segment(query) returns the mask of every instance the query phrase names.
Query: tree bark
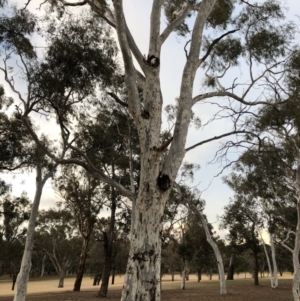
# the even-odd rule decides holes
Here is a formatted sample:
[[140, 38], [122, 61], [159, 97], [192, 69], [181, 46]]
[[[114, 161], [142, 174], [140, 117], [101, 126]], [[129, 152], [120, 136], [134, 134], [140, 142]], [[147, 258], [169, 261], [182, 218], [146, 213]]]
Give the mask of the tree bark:
[[112, 268], [112, 279], [111, 284], [114, 285], [115, 275], [115, 268]]
[[254, 266], [253, 275], [254, 281], [254, 285], [258, 286], [259, 284], [259, 280], [258, 276], [259, 272], [259, 268], [258, 253], [257, 251], [253, 251], [254, 255]]
[[198, 270], [197, 273], [197, 280], [199, 283], [202, 279], [202, 275], [201, 270]]
[[[102, 280], [100, 290], [98, 294], [99, 297], [106, 297], [108, 289], [110, 273], [112, 264], [113, 250], [114, 229], [115, 227], [115, 218], [117, 201], [115, 191], [113, 187], [112, 186], [111, 197], [112, 195], [111, 213], [109, 231], [109, 233], [103, 232], [104, 246], [105, 261], [102, 276]], [[112, 172], [114, 176], [114, 166], [112, 166]]]
[[17, 278], [17, 272], [16, 274], [13, 270], [12, 277], [12, 292], [14, 290]]
[[102, 280], [99, 293], [98, 294], [99, 297], [106, 297], [108, 289], [110, 273], [111, 263], [111, 254], [109, 248], [109, 241], [108, 236], [106, 232], [103, 232], [103, 236], [104, 244], [103, 242], [104, 248], [105, 260], [102, 275]]
[[187, 266], [185, 270], [185, 275], [186, 281], [189, 281], [189, 272], [190, 270]]
[[[125, 277], [125, 281], [122, 292], [122, 300], [126, 301], [133, 300], [151, 300], [156, 301], [160, 300], [160, 291], [161, 243], [160, 235], [162, 230], [161, 219], [163, 215], [164, 207], [168, 195], [165, 193], [162, 197], [160, 192], [150, 194], [147, 190], [143, 192], [141, 187], [139, 191], [140, 196], [137, 200], [132, 210], [131, 229], [131, 243], [127, 266], [127, 271]], [[152, 185], [148, 185], [150, 190]], [[147, 183], [143, 185], [148, 187]]]
[[217, 260], [218, 269], [220, 281], [220, 294], [226, 294], [227, 292], [226, 287], [226, 283], [224, 269], [223, 260], [219, 249], [217, 245], [213, 239], [212, 238], [207, 225], [207, 222], [202, 213], [195, 207], [195, 209], [197, 213], [201, 220], [201, 222], [205, 231], [206, 235], [206, 238], [208, 242], [212, 248], [214, 252], [215, 256]]
[[185, 268], [185, 266], [182, 271], [181, 282], [181, 290], [185, 290], [185, 285], [186, 275], [185, 270], [186, 272]]
[[38, 215], [38, 210], [42, 194], [43, 187], [46, 181], [50, 177], [50, 173], [44, 176], [44, 179], [42, 179], [42, 168], [39, 163], [35, 171], [37, 172], [36, 179], [36, 190], [28, 226], [26, 237], [26, 242], [21, 264], [20, 271], [18, 275], [16, 283], [17, 285], [17, 289], [14, 297], [14, 301], [25, 301], [27, 291], [27, 287], [31, 265], [32, 252], [34, 243], [34, 233], [36, 224], [36, 220]]
[[235, 254], [231, 254], [229, 265], [229, 267], [227, 275], [227, 280], [234, 280], [234, 264]]
[[[297, 205], [297, 225], [295, 233], [295, 246], [292, 253], [293, 255], [293, 267], [294, 271], [293, 278], [293, 282], [292, 289], [294, 301], [299, 301], [300, 299], [300, 293], [299, 289], [300, 283], [300, 266], [299, 262], [300, 238], [300, 199], [298, 196]], [[297, 180], [298, 179], [299, 175], [297, 173]]]
[[45, 263], [46, 255], [44, 252], [43, 255], [41, 266], [41, 270], [40, 277], [42, 278], [44, 275], [45, 267]]
[[88, 236], [86, 237], [84, 237], [83, 241], [81, 254], [80, 257], [79, 265], [77, 270], [76, 277], [74, 285], [73, 291], [80, 291], [81, 285], [85, 267], [86, 259], [88, 248], [89, 241], [90, 237]]
[[272, 268], [268, 253], [266, 247], [264, 240], [262, 238], [262, 242], [265, 254], [267, 261], [270, 277], [271, 285], [272, 288], [277, 288], [275, 287], [274, 278], [274, 272]]
[[273, 279], [273, 288], [277, 288], [278, 286], [278, 274], [277, 267], [276, 256], [274, 242], [274, 235], [270, 233], [270, 241], [272, 258], [273, 270], [273, 274], [271, 274], [271, 276]]
[[63, 288], [64, 286], [64, 282], [65, 274], [66, 274], [64, 270], [60, 270], [59, 273], [59, 279], [58, 288]]
[[170, 274], [171, 274], [171, 281], [174, 281], [174, 274], [175, 274], [173, 270], [172, 270]]

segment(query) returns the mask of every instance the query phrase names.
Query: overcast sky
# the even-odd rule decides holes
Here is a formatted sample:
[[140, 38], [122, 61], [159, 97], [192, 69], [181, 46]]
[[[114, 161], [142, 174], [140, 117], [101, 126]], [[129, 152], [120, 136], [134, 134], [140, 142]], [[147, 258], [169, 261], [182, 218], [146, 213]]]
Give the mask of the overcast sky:
[[[220, 172], [221, 168], [219, 164], [208, 164], [214, 157], [215, 153], [221, 142], [214, 142], [194, 149], [187, 153], [185, 161], [200, 164], [201, 168], [196, 174], [195, 181], [190, 185], [198, 185], [198, 189], [205, 190], [202, 195], [206, 202], [206, 207], [203, 213], [207, 214], [209, 222], [213, 223], [217, 221], [217, 216], [222, 215], [224, 206], [228, 203], [229, 199], [233, 194], [231, 190], [222, 183], [222, 176], [214, 177]], [[161, 59], [161, 75], [162, 89], [164, 100], [164, 104], [174, 103], [175, 98], [179, 95], [180, 84], [182, 71], [185, 61], [184, 46], [187, 40], [174, 34], [173, 33], [163, 47]], [[125, 15], [130, 29], [140, 49], [143, 54], [148, 52], [149, 33], [149, 18], [152, 1], [138, 0], [124, 0]], [[230, 121], [226, 120], [223, 120], [214, 122], [203, 129], [199, 130], [191, 129], [187, 141], [187, 147], [202, 140], [218, 135], [231, 130], [232, 125]], [[35, 188], [35, 178], [34, 174], [16, 174], [14, 178], [4, 176], [13, 186], [13, 193], [17, 195], [24, 190], [28, 192], [29, 196], [33, 199]], [[201, 105], [199, 104], [195, 106], [194, 111], [200, 118], [203, 124], [207, 122], [213, 115], [217, 109], [211, 105]], [[293, 20], [299, 24], [297, 15], [300, 15], [300, 0], [288, 0], [282, 1], [289, 10], [287, 13], [289, 20]], [[51, 182], [49, 180], [45, 186], [40, 207], [43, 209], [53, 205], [56, 199], [51, 186]], [[203, 81], [203, 73], [199, 72], [195, 81], [194, 95], [200, 94]], [[233, 77], [245, 77], [247, 72], [242, 64], [240, 67], [235, 69]], [[47, 125], [41, 116], [39, 122], [43, 123], [43, 130], [47, 131], [50, 135], [55, 135], [54, 129], [53, 125]], [[37, 8], [40, 1], [34, 0], [29, 8], [34, 12], [38, 12]], [[36, 46], [43, 46], [43, 41], [38, 38], [34, 42]], [[232, 149], [231, 159], [237, 156]], [[224, 81], [223, 85], [230, 84], [230, 82]], [[6, 87], [7, 94], [12, 95]], [[18, 4], [26, 1], [18, 0]]]

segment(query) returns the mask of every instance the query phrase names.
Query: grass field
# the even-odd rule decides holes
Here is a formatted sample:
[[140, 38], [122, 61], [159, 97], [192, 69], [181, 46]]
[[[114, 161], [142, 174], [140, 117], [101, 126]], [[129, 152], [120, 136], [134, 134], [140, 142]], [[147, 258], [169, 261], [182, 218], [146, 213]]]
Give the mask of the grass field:
[[[219, 295], [219, 283], [216, 279], [210, 280], [202, 280], [199, 284], [196, 280], [196, 277], [192, 275], [186, 283], [186, 290], [180, 290], [180, 276], [176, 277], [174, 282], [170, 281], [170, 276], [163, 277], [162, 286], [162, 301], [180, 300], [197, 301], [284, 301], [293, 301], [291, 289], [292, 282], [290, 274], [279, 278], [279, 287], [275, 290], [270, 288], [270, 280], [267, 278], [260, 278], [260, 286], [253, 286], [253, 280], [249, 278], [245, 279], [242, 277], [233, 281], [227, 281], [227, 295]], [[73, 292], [74, 277], [67, 277], [65, 280], [65, 287], [57, 289], [58, 279], [52, 277], [50, 278], [34, 279], [29, 282], [28, 290], [27, 301], [81, 301], [86, 300], [93, 301], [100, 300], [96, 296], [99, 286], [92, 286], [92, 279], [89, 277], [84, 277], [81, 292]], [[123, 282], [123, 277], [116, 276], [114, 285], [110, 285], [107, 300], [116, 301], [120, 300], [121, 289]], [[0, 301], [13, 301], [13, 293], [11, 290], [11, 280], [0, 280]]]

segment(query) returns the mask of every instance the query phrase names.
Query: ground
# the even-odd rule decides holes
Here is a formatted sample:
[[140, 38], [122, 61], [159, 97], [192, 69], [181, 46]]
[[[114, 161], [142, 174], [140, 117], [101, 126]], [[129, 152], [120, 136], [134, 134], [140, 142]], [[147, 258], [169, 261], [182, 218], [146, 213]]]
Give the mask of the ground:
[[[162, 301], [169, 301], [178, 300], [182, 301], [186, 300], [191, 301], [282, 301], [293, 301], [291, 288], [292, 284], [292, 280], [286, 277], [279, 279], [279, 287], [276, 289], [270, 289], [270, 279], [261, 277], [259, 286], [254, 286], [251, 278], [245, 279], [242, 277], [233, 281], [227, 281], [227, 285], [228, 295], [219, 295], [219, 282], [215, 279], [210, 281], [206, 279], [198, 283], [194, 276], [186, 284], [186, 290], [180, 290], [180, 279], [178, 275], [176, 281], [172, 282], [165, 276], [162, 283]], [[30, 282], [30, 292], [25, 300], [29, 301], [96, 301], [100, 299], [95, 296], [100, 287], [93, 287], [91, 278], [85, 276], [81, 292], [72, 292], [71, 289], [75, 279], [71, 277], [66, 279], [64, 290], [53, 287], [55, 282], [57, 287], [57, 279], [35, 280]], [[120, 301], [120, 296], [123, 277], [117, 276], [115, 285], [110, 286], [107, 301]], [[1, 281], [0, 277], [0, 301], [13, 301], [13, 292], [6, 290], [11, 285], [11, 281]]]

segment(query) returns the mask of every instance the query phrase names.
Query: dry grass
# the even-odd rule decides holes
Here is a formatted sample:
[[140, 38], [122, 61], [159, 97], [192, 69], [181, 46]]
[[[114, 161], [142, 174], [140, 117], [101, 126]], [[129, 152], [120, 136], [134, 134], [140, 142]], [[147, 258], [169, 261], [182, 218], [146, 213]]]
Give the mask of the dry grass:
[[[270, 288], [270, 282], [268, 278], [260, 279], [260, 286], [253, 286], [253, 279], [239, 279], [227, 282], [227, 287], [228, 295], [219, 295], [219, 284], [217, 280], [210, 281], [206, 280], [196, 283], [194, 276], [192, 279], [186, 283], [186, 290], [180, 290], [180, 280], [174, 281], [164, 280], [162, 284], [162, 301], [182, 300], [193, 301], [243, 301], [293, 301], [291, 289], [292, 279], [279, 279], [279, 287], [275, 290]], [[67, 286], [75, 281], [72, 277], [66, 280], [65, 292], [60, 289], [55, 290], [51, 287], [55, 280], [34, 281], [37, 288], [48, 287], [48, 292], [44, 291], [39, 293], [29, 293], [26, 299], [28, 301], [81, 301], [86, 300], [93, 301], [100, 300], [96, 296], [99, 288], [82, 286], [83, 290], [80, 292], [72, 292], [70, 287]], [[114, 301], [120, 301], [120, 292], [123, 278], [117, 277], [117, 282], [114, 286], [110, 286], [107, 300]], [[12, 301], [12, 294], [4, 296], [3, 285], [0, 280], [0, 301]], [[85, 277], [84, 284], [93, 282], [89, 277]]]

